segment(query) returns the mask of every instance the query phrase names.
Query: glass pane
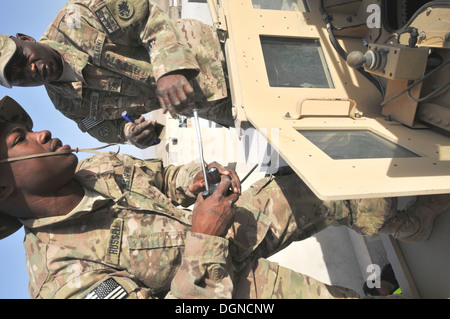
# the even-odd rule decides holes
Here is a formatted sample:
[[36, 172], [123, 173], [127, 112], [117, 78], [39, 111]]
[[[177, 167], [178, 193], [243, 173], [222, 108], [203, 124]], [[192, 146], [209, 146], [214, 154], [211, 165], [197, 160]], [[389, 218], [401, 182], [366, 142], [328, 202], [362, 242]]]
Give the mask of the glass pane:
[[309, 9], [306, 0], [252, 0], [253, 7], [256, 9], [264, 9], [277, 10], [292, 11], [309, 12]]
[[333, 159], [353, 159], [376, 158], [391, 158], [414, 157], [420, 156], [386, 139], [379, 136], [368, 130], [296, 130]]
[[319, 40], [315, 39], [285, 38], [266, 37], [260, 36], [264, 58], [270, 86], [275, 87], [292, 87], [315, 88], [334, 88]]

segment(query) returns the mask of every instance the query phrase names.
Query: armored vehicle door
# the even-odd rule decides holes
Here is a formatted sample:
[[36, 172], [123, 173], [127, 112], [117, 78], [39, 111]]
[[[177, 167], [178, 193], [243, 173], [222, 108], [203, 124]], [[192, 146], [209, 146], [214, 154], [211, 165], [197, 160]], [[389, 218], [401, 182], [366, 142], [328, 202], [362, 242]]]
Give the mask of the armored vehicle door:
[[450, 25], [448, 19], [450, 8], [448, 1], [422, 1], [408, 17], [400, 5], [412, 1], [376, 1], [326, 0], [322, 1], [290, 0], [216, 0], [208, 1], [215, 26], [220, 30], [225, 47], [232, 98], [238, 127], [247, 121], [264, 135], [280, 155], [320, 198], [328, 200], [370, 197], [384, 197], [442, 193], [450, 193], [450, 116], [448, 84], [448, 62], [450, 58]]

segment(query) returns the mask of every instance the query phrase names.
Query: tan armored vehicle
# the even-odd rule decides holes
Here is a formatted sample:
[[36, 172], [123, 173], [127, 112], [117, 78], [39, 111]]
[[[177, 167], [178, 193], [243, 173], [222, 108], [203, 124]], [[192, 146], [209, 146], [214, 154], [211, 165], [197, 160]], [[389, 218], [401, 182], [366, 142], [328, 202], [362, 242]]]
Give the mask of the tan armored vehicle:
[[[319, 198], [326, 199], [404, 196], [450, 192], [450, 66], [450, 1], [366, 0], [208, 0], [213, 25], [220, 31], [224, 45], [237, 128], [252, 126], [263, 135], [283, 160], [306, 182]], [[425, 243], [407, 244], [380, 235], [387, 258], [392, 265], [403, 292], [407, 297], [450, 298], [449, 248], [450, 214], [448, 210], [435, 221], [433, 236]], [[292, 251], [283, 254], [275, 261], [285, 261], [287, 266], [336, 283], [345, 273], [334, 274], [333, 269], [343, 268], [354, 277], [359, 270], [350, 271], [349, 255], [355, 254], [364, 279], [367, 265], [378, 262], [373, 252], [377, 239], [368, 240], [350, 233], [348, 243], [344, 239], [345, 235], [335, 233], [330, 235], [320, 234], [311, 242], [297, 243], [296, 258], [292, 258]], [[314, 270], [322, 261], [326, 266], [325, 277]], [[300, 260], [321, 260], [304, 266]], [[353, 247], [353, 251], [346, 256], [346, 246]]]
[[240, 122], [249, 122], [263, 134], [280, 155], [321, 199], [342, 199], [385, 196], [399, 196], [450, 192], [450, 93], [449, 89], [450, 31], [450, 6], [448, 1], [419, 1], [393, 0], [387, 1], [323, 0], [312, 1], [276, 0], [239, 0], [217, 1], [211, 0], [209, 4], [213, 17], [213, 23], [223, 34], [236, 119]]
[[[204, 7], [210, 23], [216, 27], [223, 43], [237, 128], [222, 128], [210, 123], [201, 122], [205, 160], [233, 164], [239, 175], [244, 176], [257, 162], [258, 168], [244, 184], [245, 189], [253, 181], [284, 166], [289, 166], [304, 180], [319, 198], [328, 199], [404, 196], [450, 192], [450, 94], [449, 90], [450, 32], [450, 1], [372, 0], [166, 0], [168, 11], [182, 17], [200, 19]], [[296, 243], [272, 257], [274, 261], [327, 283], [345, 286], [362, 293], [362, 284], [372, 274], [367, 271], [374, 265], [391, 264], [404, 295], [409, 297], [436, 298], [450, 298], [450, 211], [440, 214], [435, 221], [432, 235], [425, 243], [405, 243], [386, 236], [365, 238], [343, 227], [330, 227], [309, 239]], [[198, 148], [194, 125], [189, 120], [182, 125], [176, 120], [168, 120], [166, 137], [156, 154], [171, 163], [181, 163], [198, 159]]]

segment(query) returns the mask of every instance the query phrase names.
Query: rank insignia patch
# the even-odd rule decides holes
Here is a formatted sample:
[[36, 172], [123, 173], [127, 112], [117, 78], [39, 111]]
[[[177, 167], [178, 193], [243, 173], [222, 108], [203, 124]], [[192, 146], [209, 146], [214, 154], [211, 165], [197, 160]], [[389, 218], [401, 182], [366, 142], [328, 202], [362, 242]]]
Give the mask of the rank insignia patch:
[[131, 3], [130, 4], [128, 0], [119, 0], [116, 5], [118, 14], [121, 19], [126, 20], [130, 19], [133, 15], [134, 13], [134, 9]]

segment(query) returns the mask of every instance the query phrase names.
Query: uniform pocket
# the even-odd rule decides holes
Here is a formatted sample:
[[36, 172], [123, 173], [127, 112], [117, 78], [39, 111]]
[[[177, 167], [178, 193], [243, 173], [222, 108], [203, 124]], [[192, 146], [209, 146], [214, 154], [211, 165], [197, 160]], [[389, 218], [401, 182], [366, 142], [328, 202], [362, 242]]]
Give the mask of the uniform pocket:
[[169, 232], [162, 232], [154, 233], [146, 235], [132, 235], [128, 236], [128, 244], [130, 249], [142, 249], [165, 248], [183, 246], [185, 245], [186, 236], [186, 232], [182, 231], [171, 231]]
[[130, 261], [131, 267], [129, 271], [147, 286], [151, 289], [154, 294], [169, 290], [171, 282], [177, 271], [181, 263], [185, 242], [186, 232], [182, 231], [171, 231], [169, 232], [152, 233], [143, 235], [132, 235], [127, 237], [128, 241], [128, 246], [130, 250]]

